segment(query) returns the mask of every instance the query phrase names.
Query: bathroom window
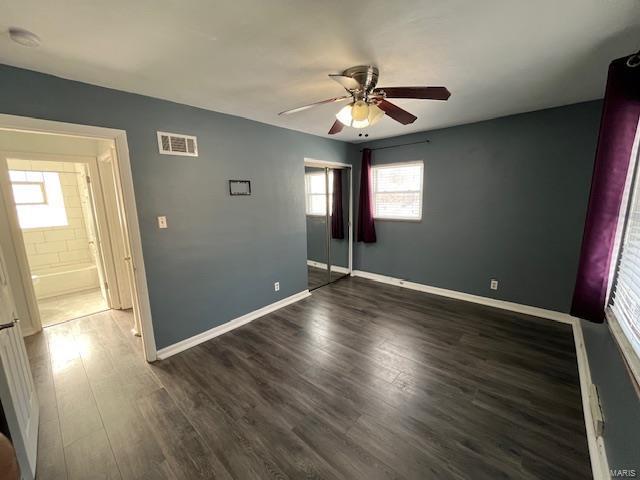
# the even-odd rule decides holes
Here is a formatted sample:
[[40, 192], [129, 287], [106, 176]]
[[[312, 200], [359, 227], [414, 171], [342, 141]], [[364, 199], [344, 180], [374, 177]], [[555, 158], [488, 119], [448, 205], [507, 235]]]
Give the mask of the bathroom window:
[[65, 208], [62, 186], [57, 172], [43, 172], [10, 170], [9, 174], [21, 229], [44, 228], [69, 225]]
[[42, 205], [47, 203], [46, 198], [46, 194], [44, 182], [16, 182], [12, 184], [14, 198], [16, 205]]

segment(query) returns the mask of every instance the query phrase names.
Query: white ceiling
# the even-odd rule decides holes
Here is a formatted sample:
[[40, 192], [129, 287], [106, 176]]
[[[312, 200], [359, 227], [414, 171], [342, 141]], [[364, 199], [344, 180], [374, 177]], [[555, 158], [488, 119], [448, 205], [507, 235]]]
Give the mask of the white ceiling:
[[[395, 102], [418, 116], [416, 123], [405, 127], [387, 118], [368, 131], [369, 139], [393, 136], [603, 97], [608, 61], [640, 48], [640, 0], [399, 0], [348, 1], [330, 0], [182, 0], [59, 0], [51, 3], [38, 0], [1, 0], [0, 11], [0, 62], [67, 78], [184, 103], [326, 137], [339, 105], [327, 105], [287, 117], [277, 117], [279, 111], [344, 93], [341, 87], [326, 76], [357, 64], [376, 64], [380, 69], [380, 86], [446, 85], [453, 94], [448, 102], [401, 100]], [[31, 50], [11, 42], [5, 32], [11, 26], [26, 28], [42, 37], [43, 46]], [[334, 138], [356, 141], [358, 130], [346, 129]]]

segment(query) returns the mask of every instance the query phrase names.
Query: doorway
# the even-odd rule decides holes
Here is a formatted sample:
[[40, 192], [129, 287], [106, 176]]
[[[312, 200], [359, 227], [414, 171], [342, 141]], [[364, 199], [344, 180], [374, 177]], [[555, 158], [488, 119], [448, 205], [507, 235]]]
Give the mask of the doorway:
[[24, 335], [28, 336], [57, 323], [111, 309], [122, 311], [116, 318], [128, 318], [132, 333], [141, 336], [145, 359], [155, 362], [156, 352], [133, 187], [126, 135], [124, 131], [105, 128], [70, 124], [0, 114], [0, 243], [5, 250], [17, 314], [22, 323]]
[[112, 164], [103, 160], [113, 152], [113, 142], [26, 132], [0, 131], [0, 153], [8, 174], [4, 200], [15, 242], [20, 244], [26, 255], [28, 271], [25, 276], [30, 279], [41, 326], [47, 327], [110, 309], [128, 309], [132, 307], [130, 287], [123, 256], [117, 253], [122, 251], [125, 236], [118, 218], [107, 215], [117, 209], [117, 189], [113, 181]]
[[350, 275], [352, 267], [352, 224], [351, 165], [305, 159], [305, 204], [306, 212], [308, 289], [313, 290]]
[[[35, 152], [3, 153], [8, 170], [11, 187], [9, 200], [15, 211], [22, 234], [22, 241], [27, 257], [30, 277], [32, 282], [42, 326], [46, 327], [112, 308], [108, 299], [104, 257], [100, 247], [103, 243], [98, 230], [98, 215], [94, 189], [100, 182], [91, 183], [89, 169], [96, 170], [91, 157], [74, 157], [49, 153], [46, 158]], [[0, 145], [6, 140], [6, 136], [0, 136]], [[20, 134], [23, 139], [28, 140], [28, 135]], [[73, 140], [67, 141], [72, 146]]]

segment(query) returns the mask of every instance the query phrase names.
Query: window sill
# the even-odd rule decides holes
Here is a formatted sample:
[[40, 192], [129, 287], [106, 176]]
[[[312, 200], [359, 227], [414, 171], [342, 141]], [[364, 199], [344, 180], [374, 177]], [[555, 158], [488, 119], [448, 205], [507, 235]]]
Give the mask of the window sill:
[[382, 221], [401, 222], [418, 223], [422, 222], [422, 218], [415, 219], [403, 218], [396, 218], [378, 217], [374, 217], [374, 221]]
[[616, 344], [620, 350], [633, 378], [638, 386], [640, 386], [640, 357], [639, 357], [611, 309], [607, 307], [606, 314], [607, 324]]
[[[44, 230], [58, 230], [67, 229], [71, 227], [68, 223], [65, 225], [46, 226], [30, 227], [18, 227], [23, 231]], [[82, 228], [80, 227], [73, 227], [76, 228]]]

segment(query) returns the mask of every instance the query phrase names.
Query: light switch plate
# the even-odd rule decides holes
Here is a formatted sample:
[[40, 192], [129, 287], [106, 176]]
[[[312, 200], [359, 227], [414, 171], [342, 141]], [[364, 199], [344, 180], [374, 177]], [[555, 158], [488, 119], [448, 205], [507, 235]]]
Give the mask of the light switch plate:
[[158, 223], [158, 227], [161, 229], [166, 229], [167, 227], [167, 221], [166, 216], [159, 216], [157, 217]]

